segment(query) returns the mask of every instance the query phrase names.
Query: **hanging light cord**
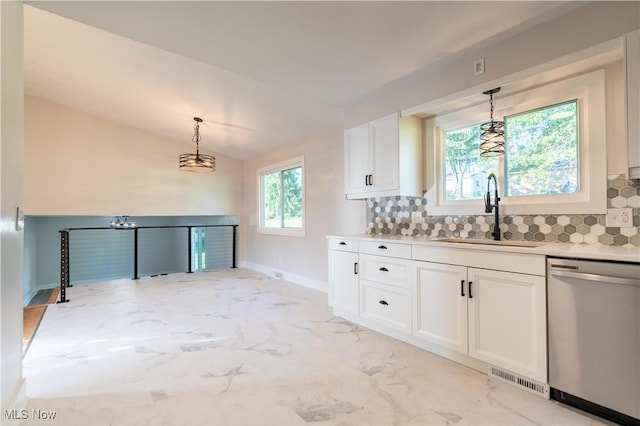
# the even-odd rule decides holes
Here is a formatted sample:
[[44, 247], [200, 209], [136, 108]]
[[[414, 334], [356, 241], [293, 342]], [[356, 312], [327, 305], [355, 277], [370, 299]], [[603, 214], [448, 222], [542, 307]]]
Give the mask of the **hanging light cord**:
[[192, 141], [196, 143], [196, 157], [199, 157], [199, 142], [201, 139], [199, 132], [199, 122], [200, 121], [196, 120], [194, 126], [194, 137], [193, 135]]

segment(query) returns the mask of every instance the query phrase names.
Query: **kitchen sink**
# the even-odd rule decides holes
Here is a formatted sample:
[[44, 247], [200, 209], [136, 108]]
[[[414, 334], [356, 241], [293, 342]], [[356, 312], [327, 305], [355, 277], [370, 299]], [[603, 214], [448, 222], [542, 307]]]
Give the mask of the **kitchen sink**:
[[475, 239], [453, 238], [443, 238], [443, 239], [434, 240], [440, 242], [454, 243], [469, 244], [492, 245], [500, 246], [517, 247], [537, 247], [541, 245], [540, 243], [524, 241], [518, 241], [500, 240], [500, 241], [485, 239]]

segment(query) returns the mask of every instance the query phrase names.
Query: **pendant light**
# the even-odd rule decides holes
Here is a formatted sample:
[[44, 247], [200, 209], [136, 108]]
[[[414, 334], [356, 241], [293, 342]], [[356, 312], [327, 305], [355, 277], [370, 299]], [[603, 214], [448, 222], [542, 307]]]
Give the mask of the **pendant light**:
[[500, 86], [482, 93], [490, 96], [490, 121], [481, 124], [480, 129], [481, 132], [480, 137], [481, 141], [480, 146], [480, 157], [492, 157], [499, 156], [504, 154], [504, 146], [505, 142], [504, 137], [504, 122], [494, 120], [493, 115], [494, 108], [493, 103], [493, 95], [500, 91]]
[[194, 125], [194, 134], [192, 141], [196, 143], [196, 154], [181, 154], [179, 157], [179, 167], [181, 171], [196, 172], [211, 172], [215, 171], [215, 157], [213, 156], [199, 153], [199, 143], [201, 139], [199, 131], [199, 125], [203, 120], [198, 117], [194, 117], [195, 124]]

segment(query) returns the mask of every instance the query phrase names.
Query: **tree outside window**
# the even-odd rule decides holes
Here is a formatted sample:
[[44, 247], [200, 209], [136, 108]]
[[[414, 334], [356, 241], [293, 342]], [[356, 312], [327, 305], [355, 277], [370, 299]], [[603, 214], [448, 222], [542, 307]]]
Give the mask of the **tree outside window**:
[[489, 174], [504, 175], [505, 196], [523, 196], [574, 193], [578, 191], [579, 176], [578, 171], [579, 156], [578, 149], [578, 100], [565, 102], [504, 117], [506, 131], [505, 136], [506, 153], [503, 158], [479, 157], [479, 123], [445, 132], [445, 200], [467, 200], [481, 198], [486, 191], [486, 179]]
[[279, 233], [293, 235], [304, 235], [299, 232], [304, 232], [304, 185], [302, 160], [298, 159], [279, 166], [273, 166], [259, 171], [260, 195], [260, 231], [267, 233]]

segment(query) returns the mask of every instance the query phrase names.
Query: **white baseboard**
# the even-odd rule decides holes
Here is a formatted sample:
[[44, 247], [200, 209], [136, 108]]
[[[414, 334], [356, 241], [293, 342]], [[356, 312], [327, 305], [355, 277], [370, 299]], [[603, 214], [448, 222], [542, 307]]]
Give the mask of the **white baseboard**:
[[[239, 267], [250, 269], [278, 279], [282, 279], [301, 286], [327, 293], [328, 289], [328, 284], [325, 282], [294, 274], [271, 267], [246, 261], [239, 261]], [[282, 274], [281, 276], [277, 276], [276, 274]]]

